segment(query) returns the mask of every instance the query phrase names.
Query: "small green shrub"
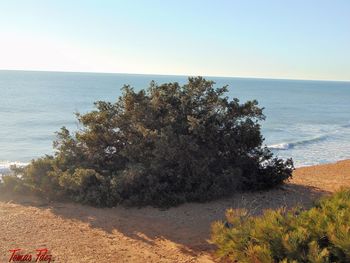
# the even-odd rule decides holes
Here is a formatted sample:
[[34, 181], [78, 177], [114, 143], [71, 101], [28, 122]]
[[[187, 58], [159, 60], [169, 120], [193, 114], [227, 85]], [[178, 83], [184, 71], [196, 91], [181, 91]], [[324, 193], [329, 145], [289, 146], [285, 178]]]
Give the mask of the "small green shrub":
[[331, 262], [350, 262], [350, 190], [342, 190], [330, 197], [322, 199], [312, 208], [308, 210], [295, 209], [287, 212], [283, 209], [274, 211], [270, 210], [265, 211], [262, 216], [249, 216], [246, 210], [237, 210], [229, 209], [226, 214], [227, 222], [215, 222], [212, 226], [212, 240], [217, 246], [217, 256], [222, 259], [240, 262], [268, 263], [273, 262], [308, 262], [312, 263]]
[[7, 174], [2, 176], [2, 180], [0, 184], [0, 192], [7, 192], [22, 193], [28, 190], [25, 186], [22, 180], [15, 175], [11, 174]]

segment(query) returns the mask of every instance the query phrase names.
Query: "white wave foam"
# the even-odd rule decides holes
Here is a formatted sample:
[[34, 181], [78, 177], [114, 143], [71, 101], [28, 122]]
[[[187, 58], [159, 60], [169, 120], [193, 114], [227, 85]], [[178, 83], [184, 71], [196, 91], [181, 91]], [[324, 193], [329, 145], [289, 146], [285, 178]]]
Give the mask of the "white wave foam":
[[15, 165], [15, 166], [19, 167], [23, 167], [28, 165], [30, 163], [15, 161], [0, 161], [0, 174], [5, 174], [9, 172], [10, 171], [10, 167]]
[[280, 150], [285, 150], [289, 149], [290, 145], [289, 143], [279, 143], [281, 144], [277, 144], [269, 145], [268, 147], [269, 149]]
[[319, 136], [309, 139], [302, 140], [294, 142], [287, 143], [285, 142], [277, 144], [275, 144], [267, 146], [269, 149], [276, 150], [286, 150], [294, 148], [296, 146], [303, 145], [307, 145], [313, 143], [319, 142], [324, 140], [328, 138], [328, 136], [326, 135], [321, 135], [323, 136]]

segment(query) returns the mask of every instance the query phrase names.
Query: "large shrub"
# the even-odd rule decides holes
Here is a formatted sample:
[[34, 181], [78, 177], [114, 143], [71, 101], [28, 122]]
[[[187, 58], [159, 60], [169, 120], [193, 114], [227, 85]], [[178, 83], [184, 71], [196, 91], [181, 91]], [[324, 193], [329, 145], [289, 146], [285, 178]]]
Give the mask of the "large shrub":
[[217, 222], [213, 224], [212, 232], [213, 234], [212, 240], [218, 246], [217, 255], [222, 259], [226, 259], [230, 261], [260, 263], [283, 262], [308, 262], [312, 263], [331, 262], [350, 262], [350, 190], [344, 190], [337, 193], [332, 198], [326, 198], [318, 202], [314, 207], [309, 210], [304, 211], [297, 209], [287, 212], [284, 210], [279, 210], [275, 211], [271, 210], [265, 211], [263, 215], [258, 217], [249, 216], [246, 210], [235, 210], [229, 209], [227, 212], [227, 223]]
[[256, 101], [250, 101], [240, 104], [238, 99], [229, 100], [225, 95], [228, 87], [214, 88], [214, 82], [198, 77], [189, 79], [187, 84], [182, 86], [176, 83], [158, 85], [152, 82], [147, 90], [135, 91], [129, 86], [124, 86], [122, 96], [114, 103], [100, 101], [95, 103], [97, 109], [84, 115], [76, 114], [82, 129], [72, 134], [64, 127], [59, 133], [54, 145], [56, 152], [53, 157], [47, 157], [33, 161], [23, 172], [23, 178], [42, 192], [53, 191], [63, 192], [72, 199], [91, 204], [112, 206], [119, 203], [143, 205], [170, 206], [187, 201], [204, 201], [232, 194], [238, 190], [250, 190], [267, 188], [280, 184], [291, 176], [293, 165], [291, 160], [283, 161], [274, 157], [266, 147], [262, 147], [263, 140], [260, 130], [259, 122], [264, 116]]

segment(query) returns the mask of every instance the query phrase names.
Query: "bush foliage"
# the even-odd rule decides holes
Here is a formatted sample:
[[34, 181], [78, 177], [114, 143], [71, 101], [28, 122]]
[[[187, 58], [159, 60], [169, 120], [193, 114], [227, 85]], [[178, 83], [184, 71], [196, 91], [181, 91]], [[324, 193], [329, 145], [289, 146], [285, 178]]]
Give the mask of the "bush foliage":
[[332, 197], [323, 199], [317, 203], [314, 207], [309, 210], [304, 211], [297, 209], [287, 212], [281, 209], [276, 211], [272, 210], [265, 211], [263, 215], [259, 217], [248, 216], [247, 211], [243, 210], [228, 210], [226, 215], [229, 223], [217, 222], [213, 224], [212, 231], [212, 240], [218, 247], [217, 254], [220, 258], [240, 262], [268, 263], [273, 262], [308, 262], [312, 263], [333, 262], [350, 262], [350, 190], [344, 190], [337, 193]]
[[121, 203], [129, 205], [139, 205], [172, 206], [187, 201], [205, 201], [232, 194], [238, 190], [251, 190], [268, 188], [280, 184], [291, 176], [293, 165], [291, 160], [283, 161], [273, 156], [266, 147], [262, 147], [263, 139], [261, 134], [259, 121], [263, 120], [264, 116], [256, 101], [248, 101], [242, 104], [236, 99], [231, 100], [225, 96], [228, 87], [214, 88], [214, 83], [200, 77], [189, 78], [188, 83], [182, 86], [175, 82], [159, 85], [152, 81], [147, 90], [136, 91], [129, 86], [124, 86], [122, 96], [114, 103], [100, 101], [95, 103], [96, 109], [86, 114], [76, 114], [81, 127], [77, 132], [71, 133], [63, 126], [54, 144], [55, 156], [48, 156], [32, 161], [30, 165], [16, 174], [21, 174], [21, 182], [36, 192], [51, 196], [65, 196], [77, 201], [99, 206], [111, 206]]

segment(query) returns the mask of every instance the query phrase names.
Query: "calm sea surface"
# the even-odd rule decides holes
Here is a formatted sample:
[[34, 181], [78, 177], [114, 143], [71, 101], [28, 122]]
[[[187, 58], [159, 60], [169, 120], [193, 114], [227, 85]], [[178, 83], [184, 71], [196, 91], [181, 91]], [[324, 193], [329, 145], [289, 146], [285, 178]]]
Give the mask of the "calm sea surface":
[[[66, 126], [71, 129], [78, 129], [74, 113], [79, 112], [83, 113], [93, 109], [93, 102], [99, 100], [115, 101], [121, 93], [120, 88], [125, 84], [129, 84], [138, 89], [147, 87], [150, 81], [154, 80], [159, 83], [176, 81], [183, 84], [187, 77], [181, 76], [139, 75], [125, 74], [71, 73], [47, 72], [5, 71], [0, 71], [0, 172], [7, 168], [12, 162], [25, 163], [36, 157], [52, 153], [52, 142], [55, 136], [54, 132], [59, 130], [61, 126]], [[292, 157], [295, 162], [296, 166], [301, 166], [332, 162], [337, 160], [350, 158], [350, 82], [306, 81], [230, 78], [207, 77], [207, 79], [214, 80], [218, 86], [229, 84], [229, 96], [238, 98], [242, 101], [257, 99], [261, 106], [265, 107], [264, 113], [268, 117], [262, 124], [266, 144], [278, 155], [283, 158]]]

